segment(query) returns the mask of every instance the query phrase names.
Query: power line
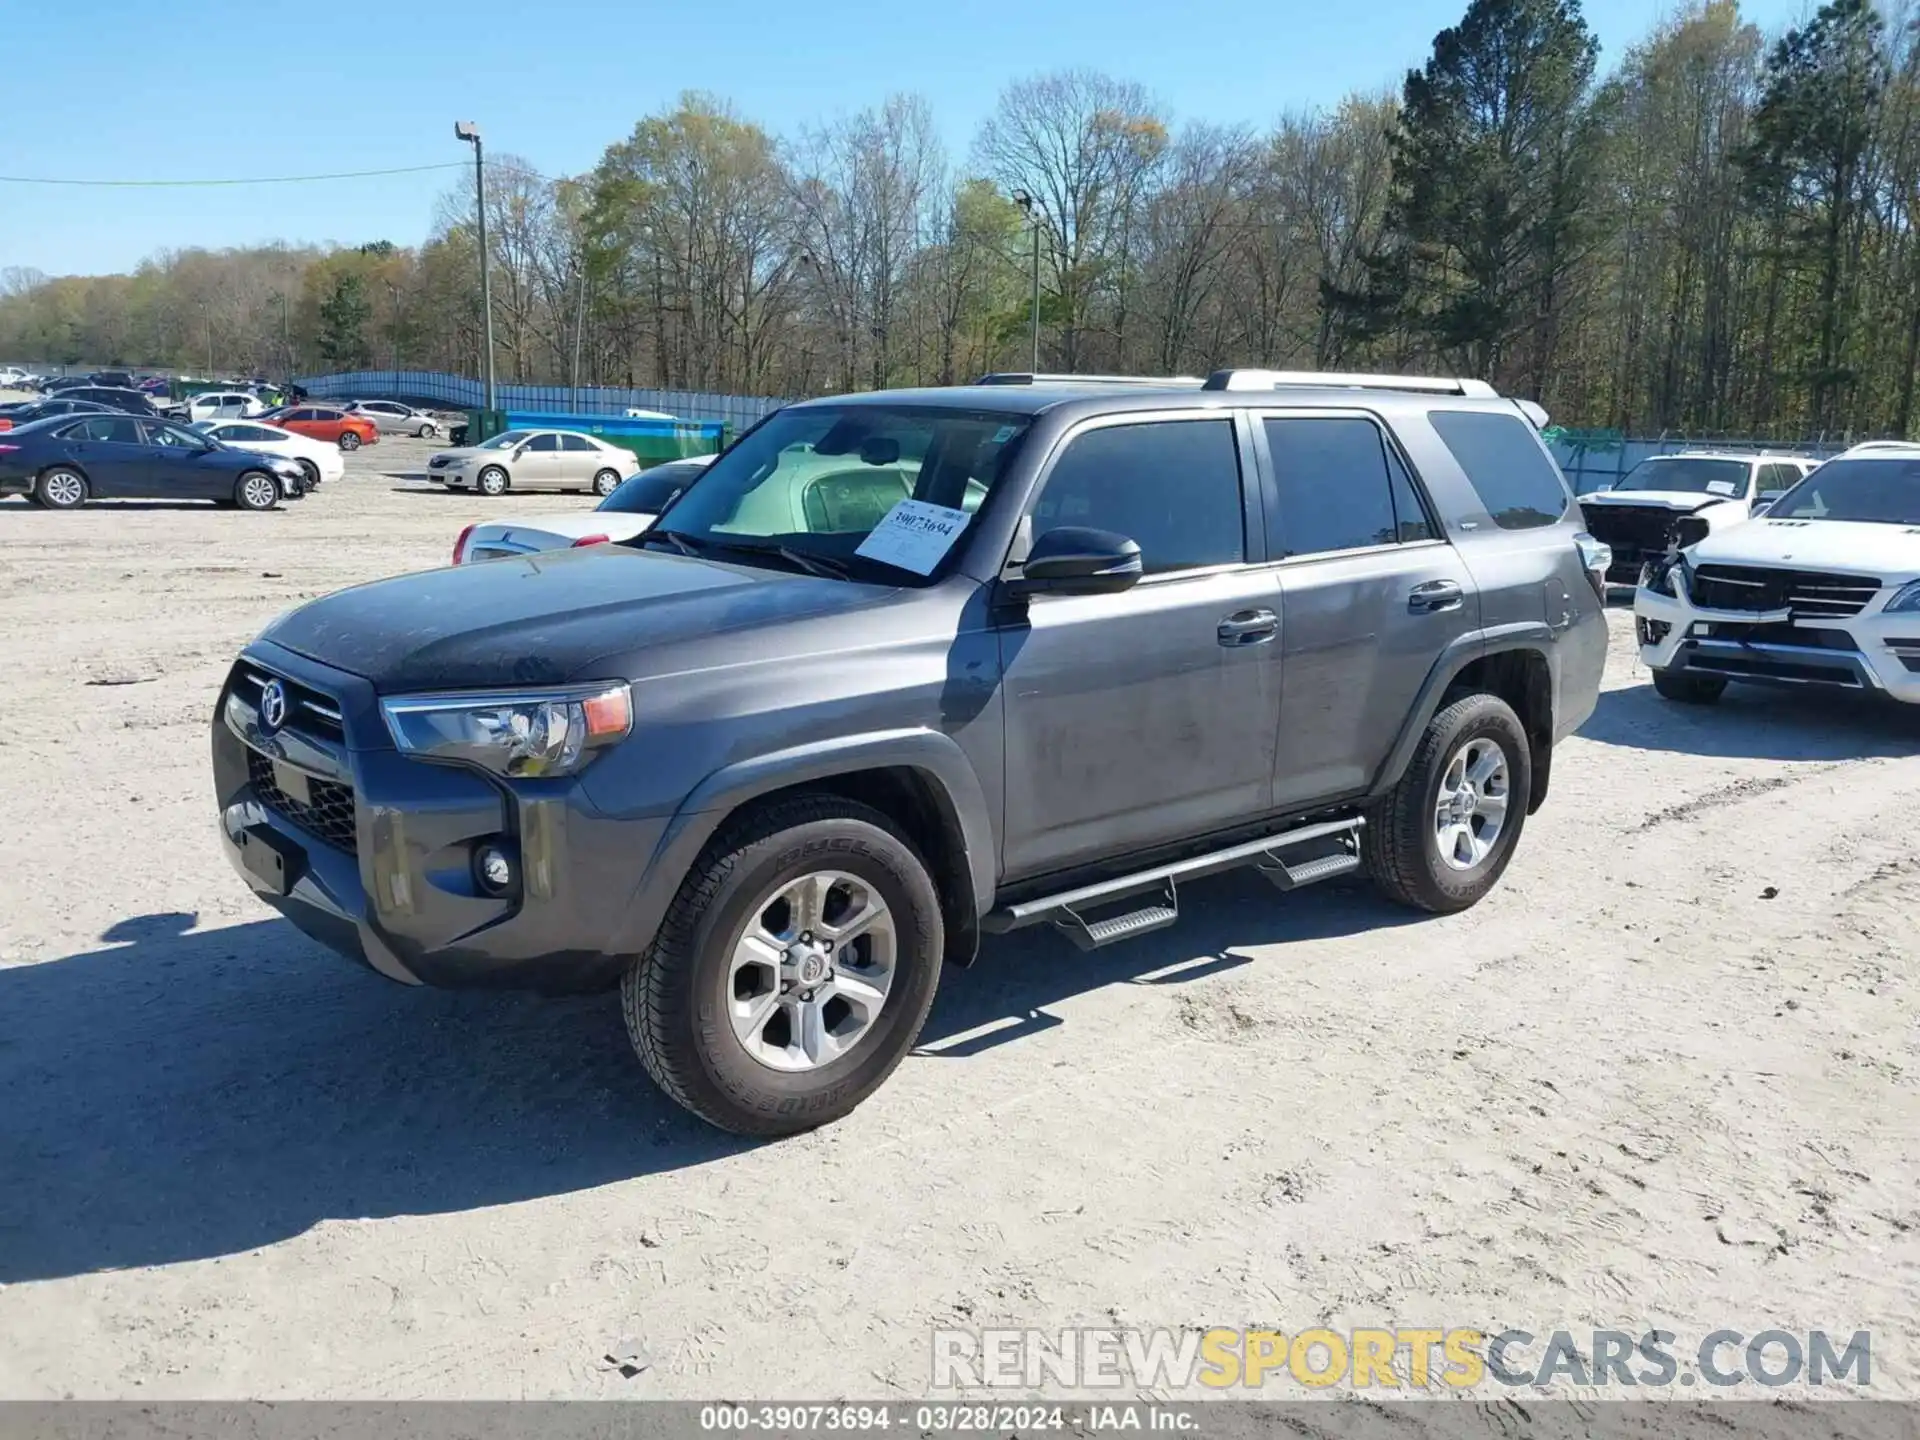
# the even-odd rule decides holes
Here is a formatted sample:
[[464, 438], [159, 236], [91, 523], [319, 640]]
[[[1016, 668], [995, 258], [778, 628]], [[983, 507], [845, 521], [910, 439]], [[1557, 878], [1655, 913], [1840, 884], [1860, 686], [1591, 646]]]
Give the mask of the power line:
[[206, 187], [287, 184], [344, 180], [429, 172], [465, 168], [465, 162], [456, 161], [436, 164], [311, 175], [204, 179], [89, 179], [0, 175], [0, 183], [28, 185], [128, 188]]

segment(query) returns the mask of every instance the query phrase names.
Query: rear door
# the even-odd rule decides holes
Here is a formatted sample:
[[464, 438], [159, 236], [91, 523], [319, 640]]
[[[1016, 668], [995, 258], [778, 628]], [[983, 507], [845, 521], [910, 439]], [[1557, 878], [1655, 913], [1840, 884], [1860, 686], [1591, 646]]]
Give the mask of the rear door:
[[1055, 526], [1088, 526], [1129, 536], [1141, 546], [1145, 575], [1130, 591], [1104, 596], [1034, 596], [1000, 628], [1006, 734], [1003, 862], [1008, 879], [1035, 875], [1207, 833], [1258, 817], [1268, 808], [1279, 683], [1280, 596], [1278, 578], [1263, 562], [1252, 466], [1244, 460], [1244, 430], [1230, 413], [1181, 411], [1158, 416], [1123, 415], [1091, 421], [1067, 436], [1040, 482], [1027, 519], [1034, 538]]
[[152, 480], [138, 421], [127, 415], [100, 415], [83, 420], [68, 433], [75, 459], [87, 474], [92, 495], [103, 498], [132, 498], [149, 496]]
[[1276, 558], [1287, 623], [1281, 647], [1285, 676], [1275, 749], [1274, 803], [1292, 808], [1365, 790], [1388, 753], [1434, 662], [1454, 639], [1479, 626], [1479, 601], [1467, 568], [1441, 530], [1407, 460], [1377, 415], [1359, 410], [1257, 412], [1255, 430], [1266, 485], [1269, 552]]
[[612, 463], [596, 445], [584, 435], [564, 434], [559, 437], [560, 445], [558, 464], [560, 478], [569, 487], [587, 487], [600, 469], [613, 468]]

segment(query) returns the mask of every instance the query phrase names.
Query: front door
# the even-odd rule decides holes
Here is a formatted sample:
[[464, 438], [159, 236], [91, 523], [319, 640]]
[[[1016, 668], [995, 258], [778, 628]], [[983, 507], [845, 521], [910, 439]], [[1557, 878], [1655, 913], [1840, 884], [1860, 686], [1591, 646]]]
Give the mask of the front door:
[[551, 432], [537, 434], [524, 446], [513, 467], [513, 480], [516, 488], [557, 487], [561, 482], [564, 474], [560, 436]]
[[1146, 576], [1129, 591], [1109, 596], [1033, 596], [1000, 630], [1006, 728], [1003, 867], [1012, 880], [1203, 834], [1255, 817], [1268, 809], [1279, 686], [1280, 593], [1277, 578], [1249, 546], [1244, 507], [1249, 496], [1233, 418], [1184, 416], [1093, 424], [1069, 438], [1042, 480], [1029, 514], [1034, 538], [1055, 526], [1088, 526], [1129, 536], [1140, 544]]
[[1287, 622], [1282, 648], [1287, 679], [1279, 713], [1273, 798], [1277, 807], [1295, 809], [1367, 789], [1390, 750], [1435, 660], [1453, 639], [1480, 625], [1478, 596], [1462, 559], [1444, 537], [1409, 468], [1375, 418], [1363, 412], [1293, 412], [1258, 417], [1257, 436], [1268, 477], [1268, 547], [1278, 564]]
[[230, 460], [219, 450], [208, 447], [197, 435], [177, 427], [151, 421], [144, 422], [153, 484], [152, 494], [166, 498], [201, 500], [225, 500], [233, 497], [235, 477]]

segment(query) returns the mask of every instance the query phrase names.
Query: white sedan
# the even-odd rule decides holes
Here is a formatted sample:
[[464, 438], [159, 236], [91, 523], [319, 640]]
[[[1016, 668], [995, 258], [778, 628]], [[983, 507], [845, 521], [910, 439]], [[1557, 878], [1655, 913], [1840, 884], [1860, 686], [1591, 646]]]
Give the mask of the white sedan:
[[345, 473], [345, 459], [338, 446], [327, 444], [256, 420], [216, 420], [196, 424], [192, 428], [223, 444], [272, 454], [295, 460], [305, 474], [310, 489], [321, 482], [340, 478]]
[[522, 555], [539, 551], [631, 539], [648, 529], [673, 496], [693, 482], [713, 460], [711, 455], [669, 461], [631, 476], [592, 510], [471, 524], [461, 531], [453, 551], [452, 564]]

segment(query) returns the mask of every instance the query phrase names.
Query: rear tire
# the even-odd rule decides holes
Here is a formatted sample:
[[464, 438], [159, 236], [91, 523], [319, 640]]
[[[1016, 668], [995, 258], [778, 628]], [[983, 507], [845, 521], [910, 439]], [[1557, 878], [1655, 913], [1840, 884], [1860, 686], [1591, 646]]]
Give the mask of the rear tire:
[[42, 507], [57, 510], [68, 510], [78, 508], [89, 498], [90, 488], [84, 474], [70, 466], [54, 466], [41, 473], [36, 483], [35, 493]]
[[338, 446], [342, 451], [351, 452], [361, 447], [362, 443], [361, 439], [355, 431], [344, 431], [338, 439]]
[[1729, 683], [1725, 677], [1694, 674], [1684, 670], [1656, 669], [1651, 672], [1656, 693], [1666, 699], [1685, 704], [1706, 705], [1718, 702]]
[[[1362, 858], [1376, 886], [1399, 903], [1440, 915], [1472, 907], [1497, 883], [1517, 846], [1531, 796], [1531, 756], [1528, 738], [1514, 710], [1497, 696], [1477, 692], [1449, 704], [1431, 719], [1402, 778], [1370, 814], [1362, 835]], [[1497, 825], [1492, 803], [1498, 801]]]
[[[802, 796], [730, 820], [692, 866], [648, 950], [634, 961], [622, 980], [623, 1011], [631, 1040], [649, 1076], [670, 1098], [722, 1130], [767, 1137], [798, 1133], [844, 1117], [884, 1082], [913, 1046], [937, 989], [944, 944], [941, 910], [932, 880], [921, 857], [883, 814], [836, 797]], [[877, 910], [880, 918], [862, 937], [839, 942], [832, 928]], [[861, 984], [874, 1005], [832, 998], [841, 983]], [[809, 943], [827, 958], [825, 978], [811, 972], [815, 960], [790, 958]], [[796, 896], [819, 895], [813, 921]], [[811, 1032], [803, 1013], [821, 1017]]]
[[509, 477], [504, 470], [496, 466], [489, 466], [481, 471], [476, 478], [476, 487], [480, 493], [494, 497], [504, 494], [510, 486]]
[[416, 438], [425, 440], [436, 438], [439, 430], [434, 423], [424, 423], [416, 431]]
[[234, 501], [240, 508], [255, 512], [271, 511], [278, 505], [280, 497], [279, 483], [275, 477], [265, 472], [251, 471], [241, 475], [235, 483]]
[[621, 479], [615, 470], [607, 469], [599, 472], [594, 476], [592, 490], [595, 495], [603, 498], [611, 494], [619, 485]]

